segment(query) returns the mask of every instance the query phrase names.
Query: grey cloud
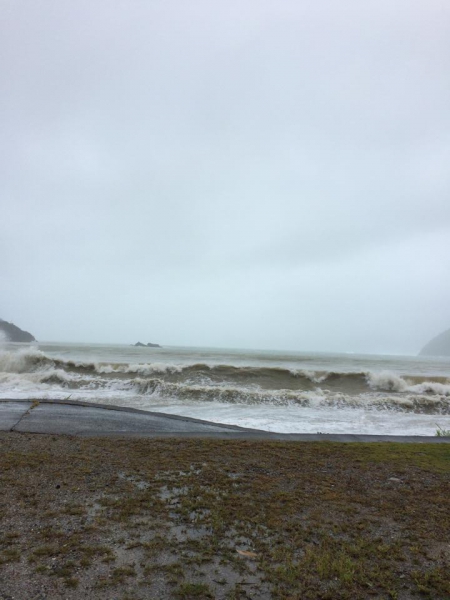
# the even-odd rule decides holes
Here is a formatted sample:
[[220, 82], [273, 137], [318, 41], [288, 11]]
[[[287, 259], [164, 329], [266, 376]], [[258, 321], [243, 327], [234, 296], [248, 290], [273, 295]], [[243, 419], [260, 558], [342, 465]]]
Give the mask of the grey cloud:
[[[306, 348], [416, 351], [429, 335], [448, 326], [448, 278], [450, 234], [450, 8], [442, 1], [278, 3], [267, 1], [216, 5], [206, 2], [134, 2], [4, 2], [0, 9], [0, 112], [1, 294], [0, 317], [21, 321], [41, 337], [128, 342], [144, 324], [172, 343]], [[397, 326], [381, 317], [378, 292], [363, 301], [352, 269], [355, 261], [362, 261], [364, 273], [381, 288], [388, 272], [391, 310], [399, 310]], [[305, 322], [288, 299], [297, 297], [304, 276], [308, 280], [300, 294], [308, 319], [316, 324], [305, 334]], [[372, 308], [373, 322], [363, 337], [355, 315]], [[68, 312], [78, 321], [91, 314], [85, 329], [65, 322]], [[398, 280], [397, 248], [410, 248], [400, 261], [404, 275]], [[428, 289], [421, 289], [415, 280], [418, 262]], [[341, 329], [333, 326], [333, 304], [327, 299], [335, 298]], [[123, 329], [110, 329], [124, 313], [128, 315]], [[305, 274], [320, 272], [320, 283]], [[420, 256], [426, 256], [428, 275]]]

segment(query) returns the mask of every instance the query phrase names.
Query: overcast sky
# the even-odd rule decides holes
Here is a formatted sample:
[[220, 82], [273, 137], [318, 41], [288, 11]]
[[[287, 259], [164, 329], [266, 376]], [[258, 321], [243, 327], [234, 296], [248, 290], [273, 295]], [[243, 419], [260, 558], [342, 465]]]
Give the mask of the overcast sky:
[[0, 0], [0, 316], [30, 331], [40, 340], [132, 343], [138, 340], [165, 344], [336, 351], [416, 353], [429, 338], [450, 326], [450, 3], [446, 0], [227, 0], [219, 3], [208, 0]]

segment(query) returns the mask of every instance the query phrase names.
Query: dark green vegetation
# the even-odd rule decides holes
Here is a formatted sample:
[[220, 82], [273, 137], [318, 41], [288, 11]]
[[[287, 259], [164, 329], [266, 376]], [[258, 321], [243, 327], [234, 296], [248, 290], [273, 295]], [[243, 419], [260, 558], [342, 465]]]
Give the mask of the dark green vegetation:
[[450, 445], [297, 443], [175, 439], [115, 440], [5, 434], [0, 436], [0, 592], [15, 597], [127, 599], [162, 598], [188, 599], [197, 598], [269, 598], [309, 600], [429, 598], [435, 600], [450, 598]]

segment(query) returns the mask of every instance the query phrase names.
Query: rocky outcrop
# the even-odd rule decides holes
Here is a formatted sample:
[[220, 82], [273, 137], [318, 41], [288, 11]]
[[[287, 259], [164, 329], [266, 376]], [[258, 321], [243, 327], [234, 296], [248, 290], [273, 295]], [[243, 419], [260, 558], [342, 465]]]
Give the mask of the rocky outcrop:
[[134, 344], [135, 347], [151, 347], [160, 348], [161, 346], [159, 344], [151, 343], [144, 344], [140, 342], [136, 342], [138, 343]]
[[422, 349], [419, 354], [423, 356], [450, 356], [450, 329], [433, 338], [428, 344], [426, 344]]
[[0, 334], [1, 332], [8, 342], [28, 343], [31, 342], [36, 341], [34, 336], [28, 332], [21, 329], [12, 323], [0, 319]]

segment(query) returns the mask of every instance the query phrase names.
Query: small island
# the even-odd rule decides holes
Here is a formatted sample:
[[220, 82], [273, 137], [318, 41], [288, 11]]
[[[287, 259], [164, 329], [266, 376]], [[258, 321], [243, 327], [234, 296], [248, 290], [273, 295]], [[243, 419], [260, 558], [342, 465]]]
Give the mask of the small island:
[[0, 332], [6, 339], [6, 341], [16, 343], [28, 343], [36, 341], [34, 336], [28, 332], [21, 329], [12, 323], [0, 319]]
[[154, 343], [149, 343], [145, 344], [138, 341], [137, 343], [133, 344], [133, 346], [138, 347], [147, 347], [156, 348], [160, 348], [162, 347], [158, 344]]

